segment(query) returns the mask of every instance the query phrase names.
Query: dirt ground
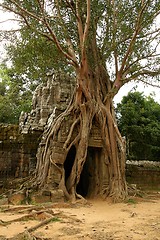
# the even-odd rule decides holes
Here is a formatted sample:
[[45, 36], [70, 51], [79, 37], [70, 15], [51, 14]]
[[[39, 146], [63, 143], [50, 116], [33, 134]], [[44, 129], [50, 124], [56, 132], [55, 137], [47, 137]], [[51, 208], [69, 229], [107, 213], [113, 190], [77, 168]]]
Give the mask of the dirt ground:
[[[66, 203], [52, 204], [48, 206], [43, 205], [39, 206], [0, 206], [0, 240], [10, 239], [19, 240], [35, 239], [56, 240], [124, 240], [160, 240], [160, 193], [143, 199], [137, 198], [131, 198], [124, 203], [120, 203], [114, 204], [108, 201], [99, 199], [93, 200], [89, 200], [85, 203], [70, 204]], [[42, 222], [45, 223], [44, 226], [39, 227], [35, 230], [31, 228]], [[47, 223], [43, 222], [51, 217], [55, 217], [49, 222]], [[25, 235], [29, 232], [31, 233], [30, 238]], [[23, 235], [19, 234], [21, 233], [26, 233]]]

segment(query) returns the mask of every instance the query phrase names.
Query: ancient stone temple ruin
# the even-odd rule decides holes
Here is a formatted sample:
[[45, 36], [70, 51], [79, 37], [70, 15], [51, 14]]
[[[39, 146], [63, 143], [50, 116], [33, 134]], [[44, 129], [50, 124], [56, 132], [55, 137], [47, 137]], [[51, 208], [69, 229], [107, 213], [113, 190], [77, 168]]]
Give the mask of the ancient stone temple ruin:
[[19, 126], [15, 125], [0, 125], [0, 178], [3, 182], [9, 178], [14, 178], [25, 177], [34, 171], [36, 164], [36, 155], [39, 142], [40, 142], [42, 133], [47, 122], [50, 118], [48, 117], [54, 118], [63, 111], [64, 111], [69, 101], [74, 88], [75, 81], [73, 77], [70, 77], [63, 74], [50, 72], [46, 75], [47, 80], [45, 84], [40, 84], [36, 89], [33, 96], [32, 103], [32, 109], [30, 113], [21, 113]]
[[0, 187], [3, 181], [3, 184], [7, 184], [7, 180], [13, 178], [21, 178], [26, 177], [32, 172], [35, 167], [36, 161], [36, 154], [39, 141], [39, 138], [42, 132], [38, 131], [34, 132], [34, 134], [29, 133], [24, 135], [19, 132], [19, 126], [17, 125], [6, 125], [0, 124]]
[[[32, 111], [28, 114], [22, 113], [20, 117], [20, 130], [22, 135], [26, 135], [30, 134], [39, 133], [39, 137], [43, 131], [58, 115], [64, 111], [69, 103], [72, 94], [74, 89], [75, 83], [74, 78], [62, 74], [56, 73], [50, 73], [47, 77], [47, 83], [39, 85], [36, 89], [33, 96], [32, 103]], [[103, 157], [102, 148], [102, 144], [98, 126], [95, 124], [92, 128], [90, 135], [87, 159], [82, 172], [80, 181], [77, 187], [77, 192], [82, 195], [85, 196], [97, 195], [95, 185], [102, 184], [101, 189], [104, 185], [104, 181], [108, 182], [107, 176], [102, 176], [103, 180], [103, 184], [97, 181], [96, 176], [99, 172], [103, 172], [102, 170], [100, 171], [99, 167], [103, 168], [103, 164], [101, 164], [101, 157]], [[58, 135], [53, 141], [52, 158], [57, 165], [64, 165], [65, 175], [66, 182], [71, 171], [73, 164], [76, 152], [76, 148], [74, 146], [70, 148], [68, 155], [64, 159], [63, 146], [67, 138], [71, 123], [70, 119], [66, 119], [59, 131]], [[47, 184], [56, 189], [58, 188], [61, 178], [60, 174], [56, 167], [53, 165], [47, 179]], [[73, 135], [77, 134], [76, 129]]]
[[[40, 143], [42, 134], [47, 125], [51, 123], [56, 117], [65, 110], [71, 98], [75, 84], [75, 80], [73, 77], [65, 75], [61, 73], [56, 73], [50, 72], [48, 74], [46, 83], [39, 85], [35, 90], [32, 101], [32, 109], [30, 113], [21, 113], [19, 126], [11, 125], [0, 125], [0, 191], [8, 178], [24, 178], [31, 174], [35, 170], [36, 164], [36, 156], [39, 143]], [[95, 186], [100, 185], [99, 189], [103, 190], [108, 183], [107, 174], [103, 174], [104, 164], [103, 160], [102, 142], [98, 127], [94, 123], [90, 134], [87, 158], [82, 171], [80, 181], [77, 187], [77, 193], [78, 193], [85, 197], [91, 197], [97, 195], [96, 188]], [[52, 149], [52, 157], [57, 165], [64, 165], [65, 177], [66, 181], [71, 172], [76, 152], [76, 147], [72, 146], [67, 155], [64, 159], [63, 149], [63, 145], [67, 138], [70, 125], [70, 119], [66, 119], [61, 128], [58, 135], [54, 140], [54, 149]], [[48, 183], [53, 189], [57, 189], [60, 182], [61, 176], [58, 170], [53, 165], [47, 179]], [[130, 182], [134, 183], [136, 178], [132, 179], [131, 171], [129, 168], [126, 175]], [[154, 176], [160, 176], [158, 171], [156, 168], [156, 173], [150, 175]], [[155, 179], [152, 179], [151, 183], [155, 184], [159, 178]], [[139, 167], [134, 173], [138, 174]], [[143, 175], [141, 171], [140, 177]], [[77, 134], [76, 129], [74, 134]], [[101, 173], [100, 177], [97, 176]]]
[[43, 131], [45, 126], [50, 119], [48, 118], [51, 117], [52, 119], [55, 117], [65, 110], [70, 100], [71, 96], [72, 95], [75, 83], [75, 79], [74, 78], [67, 75], [65, 75], [61, 73], [55, 73], [51, 72], [47, 74], [47, 79], [46, 84], [40, 84], [36, 89], [33, 95], [32, 102], [32, 109], [30, 113], [21, 113], [19, 126], [22, 134], [26, 134], [30, 132], [37, 131]]

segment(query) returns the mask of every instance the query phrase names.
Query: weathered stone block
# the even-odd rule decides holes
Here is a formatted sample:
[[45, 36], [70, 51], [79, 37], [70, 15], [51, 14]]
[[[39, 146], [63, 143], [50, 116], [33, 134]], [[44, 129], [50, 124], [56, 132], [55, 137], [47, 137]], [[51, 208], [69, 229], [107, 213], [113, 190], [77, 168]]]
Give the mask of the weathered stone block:
[[8, 198], [4, 197], [5, 198], [0, 199], [0, 205], [7, 205], [8, 203]]
[[14, 193], [9, 196], [8, 197], [8, 203], [15, 205], [18, 205], [23, 203], [24, 201], [25, 203], [25, 199], [26, 197], [24, 192], [18, 192], [17, 194], [17, 191], [14, 195]]
[[40, 203], [51, 202], [51, 196], [46, 196], [41, 194], [43, 193], [38, 193], [40, 194], [36, 194], [32, 196], [31, 197], [31, 201], [35, 203]]
[[51, 201], [54, 202], [64, 202], [64, 194], [62, 190], [57, 190], [59, 189], [55, 190], [52, 190], [51, 193]]

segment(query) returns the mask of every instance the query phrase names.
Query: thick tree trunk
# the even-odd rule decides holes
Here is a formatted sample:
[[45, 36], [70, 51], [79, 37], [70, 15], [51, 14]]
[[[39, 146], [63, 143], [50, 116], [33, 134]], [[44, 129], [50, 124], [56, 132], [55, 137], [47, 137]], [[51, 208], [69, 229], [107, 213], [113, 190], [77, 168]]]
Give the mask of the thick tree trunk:
[[[41, 144], [38, 151], [37, 156], [36, 179], [35, 184], [41, 186], [46, 186], [53, 188], [57, 187], [62, 189], [67, 199], [74, 200], [82, 194], [84, 196], [92, 196], [101, 195], [105, 197], [110, 196], [115, 200], [124, 199], [127, 194], [127, 190], [125, 178], [125, 144], [118, 130], [115, 119], [112, 101], [114, 93], [112, 85], [97, 48], [94, 38], [88, 46], [88, 51], [83, 55], [81, 65], [76, 70], [76, 88], [70, 103], [65, 112], [61, 114], [53, 121], [51, 125], [47, 127], [43, 135]], [[100, 139], [100, 146], [92, 148], [90, 141], [95, 125], [98, 130], [98, 134]], [[55, 154], [58, 147], [60, 149], [59, 154]], [[83, 187], [85, 190], [81, 191]]]
[[[114, 200], [124, 199], [127, 194], [127, 190], [125, 178], [125, 144], [118, 130], [115, 119], [112, 101], [113, 95], [111, 84], [107, 73], [100, 61], [96, 61], [97, 55], [94, 59], [96, 64], [90, 67], [84, 58], [81, 65], [81, 66], [77, 71], [77, 85], [71, 101], [65, 112], [58, 116], [46, 130], [43, 135], [42, 141], [37, 154], [36, 180], [34, 184], [41, 186], [47, 185], [53, 188], [53, 177], [55, 180], [55, 175], [59, 176], [57, 182], [57, 187], [63, 190], [67, 199], [74, 200], [78, 197], [81, 197], [78, 190], [80, 182], [82, 186], [82, 175], [84, 174], [83, 170], [88, 166], [88, 170], [86, 172], [90, 177], [85, 176], [86, 182], [89, 185], [86, 190], [90, 196], [101, 195], [105, 197], [110, 196], [114, 198]], [[94, 156], [89, 156], [90, 147], [89, 143], [93, 127], [97, 126], [101, 140], [101, 148], [94, 148]], [[59, 163], [54, 152], [60, 141], [63, 154]], [[59, 135], [62, 135], [63, 129], [66, 125], [69, 126], [67, 134], [64, 138], [64, 141], [60, 140]], [[74, 154], [70, 157], [70, 153], [74, 150]], [[92, 169], [94, 165], [94, 170]]]

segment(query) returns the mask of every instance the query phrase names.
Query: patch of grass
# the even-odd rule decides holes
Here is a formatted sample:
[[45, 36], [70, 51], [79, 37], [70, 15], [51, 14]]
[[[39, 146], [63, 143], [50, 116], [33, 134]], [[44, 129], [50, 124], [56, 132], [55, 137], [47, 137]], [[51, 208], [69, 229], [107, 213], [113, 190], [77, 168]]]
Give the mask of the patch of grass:
[[131, 198], [130, 198], [126, 200], [126, 203], [131, 204], [137, 204], [137, 201], [135, 199]]
[[21, 203], [19, 204], [24, 205], [29, 205], [27, 204], [34, 205], [38, 205], [31, 197], [30, 195], [26, 197], [21, 201]]
[[3, 195], [0, 195], [0, 199], [3, 199], [4, 198]]
[[56, 217], [54, 218], [53, 218], [51, 222], [60, 222], [62, 220], [60, 218]]

